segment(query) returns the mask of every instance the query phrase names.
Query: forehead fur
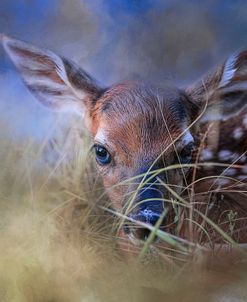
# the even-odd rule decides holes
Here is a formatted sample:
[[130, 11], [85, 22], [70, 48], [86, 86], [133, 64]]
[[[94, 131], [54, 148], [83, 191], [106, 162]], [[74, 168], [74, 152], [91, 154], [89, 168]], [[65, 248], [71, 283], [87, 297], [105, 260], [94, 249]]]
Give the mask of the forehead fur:
[[143, 154], [151, 149], [159, 149], [163, 148], [167, 141], [171, 142], [171, 136], [173, 140], [182, 132], [187, 116], [185, 105], [183, 104], [184, 96], [178, 89], [171, 87], [162, 88], [135, 82], [128, 82], [114, 86], [102, 96], [95, 107], [94, 114], [94, 118], [98, 119], [98, 123], [104, 130], [107, 136], [108, 140], [112, 142], [128, 154], [134, 153], [138, 149]]
[[150, 85], [140, 82], [124, 82], [113, 87], [104, 94], [99, 103], [100, 110], [107, 115], [115, 114], [128, 115], [143, 115], [152, 120], [155, 116], [157, 119], [157, 113], [161, 113], [165, 114], [167, 110], [170, 110], [174, 118], [181, 122], [186, 116], [185, 109], [181, 101], [182, 93], [177, 88], [169, 86], [164, 88]]

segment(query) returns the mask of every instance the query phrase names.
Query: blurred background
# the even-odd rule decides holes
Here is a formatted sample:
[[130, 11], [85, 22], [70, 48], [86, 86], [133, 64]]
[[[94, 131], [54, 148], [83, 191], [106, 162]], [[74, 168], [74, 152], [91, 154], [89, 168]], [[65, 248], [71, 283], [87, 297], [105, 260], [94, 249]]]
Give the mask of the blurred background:
[[[42, 0], [0, 0], [0, 31], [4, 33], [43, 47], [50, 49], [77, 62], [101, 82], [106, 85], [125, 79], [138, 78], [161, 84], [166, 81], [171, 81], [179, 85], [185, 85], [196, 79], [237, 49], [247, 47], [247, 0], [208, 0], [204, 1], [190, 0], [184, 1], [172, 0]], [[0, 47], [0, 107], [2, 124], [7, 124], [14, 136], [23, 138], [29, 136], [42, 139], [50, 128], [52, 121], [56, 114], [49, 112], [38, 104], [24, 86], [15, 71], [9, 60]]]
[[[237, 259], [226, 262], [227, 266], [222, 266], [220, 253], [214, 264], [214, 271], [201, 252], [195, 255], [196, 267], [184, 262], [187, 256], [183, 249], [175, 253], [172, 246], [159, 255], [151, 252], [151, 268], [147, 260], [126, 263], [116, 253], [116, 225], [96, 207], [101, 201], [107, 204], [94, 168], [94, 161], [88, 150], [88, 142], [82, 137], [66, 145], [73, 154], [61, 151], [59, 140], [49, 140], [51, 129], [56, 133], [57, 123], [73, 130], [72, 116], [54, 113], [42, 107], [26, 88], [0, 44], [0, 247], [0, 277], [0, 301], [60, 301], [151, 301], [246, 301], [246, 263]], [[182, 86], [192, 82], [239, 48], [247, 48], [247, 0], [241, 0], [94, 0], [0, 0], [0, 32], [54, 51], [75, 61], [106, 86], [124, 79], [141, 79], [160, 84], [169, 81]], [[226, 210], [221, 212], [229, 218], [229, 232], [233, 233], [235, 221], [240, 220], [235, 211], [228, 214]], [[199, 225], [204, 230], [204, 221]], [[119, 248], [124, 250], [124, 241]], [[176, 216], [180, 220], [180, 210]], [[53, 154], [48, 153], [52, 148]]]

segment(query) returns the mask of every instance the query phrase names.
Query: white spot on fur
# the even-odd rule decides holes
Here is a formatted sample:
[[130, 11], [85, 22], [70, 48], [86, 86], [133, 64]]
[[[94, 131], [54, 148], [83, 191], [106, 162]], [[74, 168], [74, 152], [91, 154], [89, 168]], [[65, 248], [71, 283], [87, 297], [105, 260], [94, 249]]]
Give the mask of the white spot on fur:
[[247, 180], [247, 175], [238, 175], [237, 178], [239, 180]]
[[213, 152], [209, 149], [204, 149], [201, 153], [200, 159], [204, 161], [211, 160], [213, 157]]
[[237, 170], [233, 168], [228, 168], [230, 169], [226, 169], [223, 174], [227, 176], [232, 176], [236, 174], [237, 172]]
[[241, 127], [237, 127], [239, 128], [234, 129], [233, 134], [234, 139], [238, 140], [242, 138], [240, 137], [242, 137], [244, 133], [242, 128]]
[[227, 150], [221, 150], [218, 154], [218, 159], [221, 161], [227, 161], [232, 159], [233, 153], [231, 151]]
[[[224, 162], [225, 161], [234, 161], [245, 162], [246, 158], [246, 156], [244, 155], [241, 157], [239, 153], [233, 152], [232, 152], [229, 150], [220, 150], [222, 151], [218, 152], [218, 158], [219, 160]], [[241, 158], [240, 159], [240, 160], [237, 159]]]
[[246, 161], [246, 155], [243, 155], [239, 160], [240, 163], [245, 163]]

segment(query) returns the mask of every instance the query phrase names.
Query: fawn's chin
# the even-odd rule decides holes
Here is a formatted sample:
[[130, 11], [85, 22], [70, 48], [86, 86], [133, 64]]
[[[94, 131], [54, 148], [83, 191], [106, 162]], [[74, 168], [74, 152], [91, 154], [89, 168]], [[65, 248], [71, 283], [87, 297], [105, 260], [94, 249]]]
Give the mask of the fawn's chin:
[[153, 238], [150, 237], [154, 235], [151, 235], [152, 231], [151, 231], [147, 228], [132, 228], [128, 226], [124, 226], [124, 229], [125, 233], [130, 241], [135, 245], [143, 245], [144, 242], [150, 239], [151, 239], [151, 242], [149, 243], [154, 243], [158, 241], [159, 239], [159, 237], [155, 235]]

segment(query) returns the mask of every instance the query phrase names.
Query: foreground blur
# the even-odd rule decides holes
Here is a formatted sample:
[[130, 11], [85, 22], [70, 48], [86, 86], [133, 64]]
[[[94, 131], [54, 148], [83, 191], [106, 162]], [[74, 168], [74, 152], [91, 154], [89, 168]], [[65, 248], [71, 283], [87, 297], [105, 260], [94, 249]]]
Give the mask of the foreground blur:
[[[227, 300], [246, 301], [246, 286], [247, 278], [244, 260], [225, 261], [220, 257], [210, 261], [199, 253], [192, 262], [188, 262], [182, 253], [171, 255], [151, 253], [143, 258], [134, 257], [124, 258], [116, 243], [114, 228], [114, 220], [96, 206], [95, 202], [108, 203], [101, 195], [100, 184], [92, 176], [93, 168], [90, 164], [90, 158], [87, 154], [87, 148], [81, 148], [80, 144], [73, 154], [58, 154], [56, 165], [52, 166], [42, 156], [45, 151], [44, 143], [43, 147], [30, 141], [17, 144], [10, 139], [7, 130], [2, 141], [0, 157], [1, 227], [0, 244], [2, 248], [0, 254], [0, 301], [93, 301], [149, 301], [153, 299], [157, 301], [200, 301], [223, 301]], [[64, 160], [67, 156], [73, 159], [69, 161]], [[54, 147], [59, 146], [59, 140]], [[83, 140], [84, 146], [88, 143]]]

